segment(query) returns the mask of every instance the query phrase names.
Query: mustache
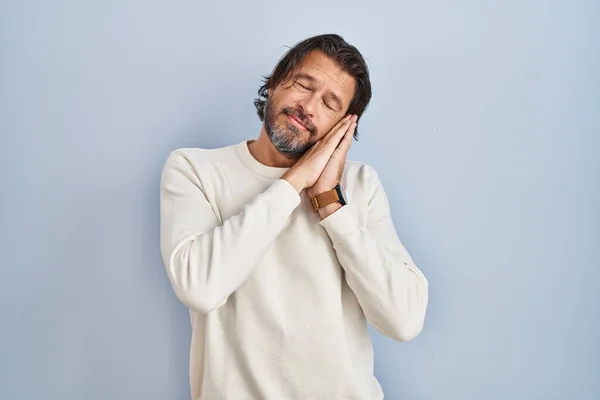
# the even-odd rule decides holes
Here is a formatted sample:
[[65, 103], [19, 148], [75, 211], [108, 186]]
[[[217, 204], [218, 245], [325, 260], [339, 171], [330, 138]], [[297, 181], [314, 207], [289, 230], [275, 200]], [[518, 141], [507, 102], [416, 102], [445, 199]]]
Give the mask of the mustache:
[[316, 134], [316, 127], [315, 127], [307, 116], [299, 110], [294, 108], [286, 107], [282, 109], [282, 112], [288, 115], [293, 116], [300, 120], [311, 134]]

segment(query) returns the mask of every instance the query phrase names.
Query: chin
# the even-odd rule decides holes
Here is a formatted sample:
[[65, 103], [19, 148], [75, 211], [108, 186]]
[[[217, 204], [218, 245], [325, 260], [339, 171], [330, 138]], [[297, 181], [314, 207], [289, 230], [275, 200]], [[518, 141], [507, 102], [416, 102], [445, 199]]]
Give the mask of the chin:
[[282, 129], [279, 127], [268, 134], [270, 140], [275, 149], [282, 155], [289, 159], [298, 159], [312, 147], [313, 143], [308, 143], [308, 139], [302, 139], [301, 134], [289, 129]]

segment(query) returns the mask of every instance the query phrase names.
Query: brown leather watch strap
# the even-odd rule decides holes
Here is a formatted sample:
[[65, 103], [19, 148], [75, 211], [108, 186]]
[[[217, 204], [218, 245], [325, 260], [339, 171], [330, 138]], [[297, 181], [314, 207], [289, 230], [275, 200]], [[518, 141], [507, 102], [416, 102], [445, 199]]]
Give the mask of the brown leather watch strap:
[[335, 188], [331, 190], [310, 198], [311, 203], [314, 210], [317, 211], [318, 209], [330, 204], [341, 201]]

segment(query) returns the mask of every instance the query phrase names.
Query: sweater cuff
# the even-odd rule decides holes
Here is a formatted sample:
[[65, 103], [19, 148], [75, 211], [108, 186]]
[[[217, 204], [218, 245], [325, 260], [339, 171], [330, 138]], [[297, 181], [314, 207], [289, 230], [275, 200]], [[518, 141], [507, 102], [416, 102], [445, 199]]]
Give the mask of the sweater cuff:
[[288, 217], [296, 207], [300, 204], [301, 198], [297, 191], [290, 183], [283, 179], [277, 179], [263, 194], [271, 206], [286, 217]]
[[325, 228], [333, 243], [334, 247], [340, 244], [344, 241], [351, 235], [359, 230], [361, 226], [358, 220], [353, 213], [349, 205], [345, 205], [318, 223]]

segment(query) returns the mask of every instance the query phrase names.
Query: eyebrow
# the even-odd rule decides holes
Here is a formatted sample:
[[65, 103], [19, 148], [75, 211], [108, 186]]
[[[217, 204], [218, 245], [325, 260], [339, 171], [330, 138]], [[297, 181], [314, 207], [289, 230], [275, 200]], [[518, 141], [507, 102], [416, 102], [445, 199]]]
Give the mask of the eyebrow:
[[[300, 72], [295, 75], [295, 82], [299, 79], [304, 79], [314, 84], [318, 83], [318, 80], [314, 77], [306, 73]], [[328, 90], [327, 94], [337, 105], [339, 109], [343, 109], [343, 103], [340, 97], [333, 92]]]

